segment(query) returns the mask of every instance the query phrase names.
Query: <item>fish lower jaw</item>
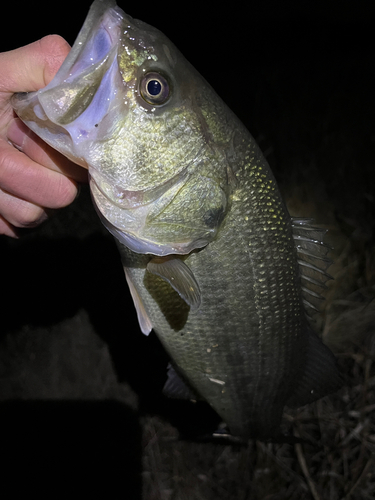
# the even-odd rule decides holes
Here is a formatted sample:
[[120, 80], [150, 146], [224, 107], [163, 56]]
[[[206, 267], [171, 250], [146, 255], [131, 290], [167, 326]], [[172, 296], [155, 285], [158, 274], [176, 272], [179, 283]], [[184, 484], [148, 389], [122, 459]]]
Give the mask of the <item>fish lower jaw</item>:
[[154, 255], [152, 256], [162, 257], [170, 255], [187, 255], [192, 251], [203, 246], [203, 244], [197, 243], [181, 243], [177, 244], [167, 243], [159, 243], [144, 239], [129, 232], [126, 232], [116, 227], [108, 221], [101, 217], [103, 223], [107, 229], [117, 240], [135, 253]]
[[132, 251], [141, 254], [148, 254], [158, 256], [165, 256], [174, 254], [183, 255], [190, 253], [194, 249], [204, 245], [195, 246], [190, 243], [181, 244], [161, 243], [151, 241], [143, 238], [129, 231], [126, 231], [122, 228], [117, 226], [106, 217], [101, 210], [93, 194], [92, 198], [95, 209], [101, 221], [106, 228], [116, 239], [120, 243], [124, 245]]
[[122, 244], [131, 250], [136, 253], [143, 254], [148, 254], [158, 256], [165, 256], [175, 254], [183, 254], [187, 253], [183, 248], [176, 246], [172, 246], [168, 244], [161, 244], [145, 240], [142, 239], [130, 233], [125, 232], [118, 229], [113, 225], [111, 229], [105, 222], [104, 224], [112, 235]]

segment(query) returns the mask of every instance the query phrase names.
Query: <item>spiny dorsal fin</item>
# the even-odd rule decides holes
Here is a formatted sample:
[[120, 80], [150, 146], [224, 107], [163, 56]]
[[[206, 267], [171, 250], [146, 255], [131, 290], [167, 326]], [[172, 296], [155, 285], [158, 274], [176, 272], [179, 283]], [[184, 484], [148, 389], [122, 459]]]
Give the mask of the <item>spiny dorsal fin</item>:
[[158, 276], [170, 284], [171, 286], [191, 308], [192, 310], [196, 310], [199, 308], [201, 301], [201, 295], [198, 283], [189, 267], [179, 258], [175, 256], [160, 258], [155, 256], [147, 265], [147, 269], [149, 272]]
[[295, 241], [297, 251], [302, 283], [302, 291], [303, 299], [307, 312], [309, 316], [319, 310], [323, 298], [321, 295], [322, 290], [326, 288], [325, 282], [332, 278], [326, 271], [332, 262], [327, 256], [330, 247], [323, 243], [324, 235], [328, 232], [324, 229], [313, 226], [313, 219], [305, 218], [292, 218], [293, 237]]

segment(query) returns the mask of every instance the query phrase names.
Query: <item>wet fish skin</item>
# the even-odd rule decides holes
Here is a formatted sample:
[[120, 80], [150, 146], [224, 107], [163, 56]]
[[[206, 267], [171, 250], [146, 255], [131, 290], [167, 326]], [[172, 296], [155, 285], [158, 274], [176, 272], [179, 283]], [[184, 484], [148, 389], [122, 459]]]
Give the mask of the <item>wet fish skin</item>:
[[[285, 404], [303, 405], [337, 389], [342, 384], [333, 356], [311, 330], [305, 312], [293, 223], [282, 200], [270, 168], [249, 132], [166, 37], [155, 29], [124, 14], [112, 1], [96, 0], [69, 56], [53, 82], [37, 93], [14, 96], [14, 108], [21, 118], [48, 143], [78, 163], [89, 168], [93, 201], [104, 224], [116, 238], [142, 330], [146, 334], [153, 328], [170, 355], [176, 373], [192, 393], [207, 401], [226, 422], [233, 436], [265, 438], [276, 436]], [[167, 97], [159, 103], [147, 102], [144, 95], [147, 75], [160, 80]], [[305, 242], [310, 250], [321, 244], [308, 236]]]
[[[294, 390], [306, 362], [308, 327], [299, 293], [299, 275], [290, 225], [282, 217], [285, 213], [272, 179], [268, 179], [273, 203], [281, 208], [278, 221], [270, 226], [262, 213], [268, 201], [253, 203], [260, 193], [254, 176], [255, 185], [251, 182], [244, 182], [234, 201], [216, 240], [200, 251], [191, 254], [185, 261], [193, 273], [201, 289], [202, 302], [198, 311], [192, 314], [182, 298], [162, 279], [147, 272], [138, 255], [121, 246], [120, 251], [130, 280], [134, 283], [142, 301], [146, 306], [154, 328], [182, 376], [193, 388], [211, 404], [229, 426], [231, 433], [245, 438], [250, 436], [267, 437], [277, 430], [284, 405]], [[252, 162], [252, 171], [264, 173], [263, 164]], [[272, 261], [271, 269], [266, 265]]]

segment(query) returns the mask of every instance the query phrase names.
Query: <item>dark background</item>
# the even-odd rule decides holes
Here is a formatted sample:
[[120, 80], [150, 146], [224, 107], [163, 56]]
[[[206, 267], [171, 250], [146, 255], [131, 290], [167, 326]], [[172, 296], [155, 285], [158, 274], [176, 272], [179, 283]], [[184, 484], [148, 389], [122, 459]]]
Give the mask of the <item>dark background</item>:
[[[146, 420], [156, 415], [186, 434], [203, 431], [216, 423], [214, 417], [204, 409], [166, 401], [159, 395], [165, 379], [166, 357], [153, 335], [147, 338], [140, 334], [114, 242], [100, 226], [85, 187], [77, 201], [38, 229], [22, 231], [22, 237], [16, 241], [0, 236], [0, 284], [2, 289], [0, 335], [0, 430], [2, 453], [8, 464], [2, 475], [23, 491], [34, 485], [49, 499], [51, 480], [55, 493], [77, 481], [82, 489], [105, 487], [109, 498], [140, 498], [140, 472], [142, 468], [146, 499], [171, 499], [170, 487], [161, 486], [163, 455], [166, 451], [157, 439], [173, 431]], [[363, 264], [373, 257], [375, 115], [373, 37], [374, 16], [371, 2], [340, 1], [236, 2], [206, 6], [199, 2], [167, 3], [155, 2], [119, 2], [125, 12], [158, 28], [166, 34], [244, 122], [263, 148], [293, 214], [314, 217], [321, 223], [335, 227], [339, 249], [349, 241], [354, 253], [362, 255], [353, 280], [335, 293], [344, 298], [363, 286], [373, 287], [374, 266]], [[9, 28], [1, 33], [1, 51], [9, 50], [56, 32], [73, 44], [91, 2], [67, 0], [59, 3], [22, 1], [10, 5]], [[205, 489], [206, 498], [233, 498], [246, 498], [250, 487], [227, 482], [224, 489]], [[194, 464], [206, 459], [184, 448]], [[207, 478], [220, 460], [207, 463]], [[180, 493], [179, 499], [202, 497]], [[305, 491], [296, 489], [298, 498], [305, 498]], [[233, 463], [227, 462], [224, 470], [231, 470]], [[367, 329], [374, 331], [372, 317]], [[150, 442], [159, 444], [150, 452]], [[147, 429], [141, 439], [141, 425]], [[293, 498], [289, 495], [269, 498]]]

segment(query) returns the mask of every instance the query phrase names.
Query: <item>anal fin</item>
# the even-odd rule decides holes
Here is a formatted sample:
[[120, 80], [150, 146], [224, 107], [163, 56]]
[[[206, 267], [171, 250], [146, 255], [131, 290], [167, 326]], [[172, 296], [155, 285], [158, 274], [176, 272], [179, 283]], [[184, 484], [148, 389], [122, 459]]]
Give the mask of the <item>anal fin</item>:
[[181, 378], [171, 364], [169, 362], [168, 366], [167, 377], [168, 377], [163, 389], [163, 394], [168, 397], [174, 399], [193, 400], [197, 400], [197, 397], [184, 381]]

